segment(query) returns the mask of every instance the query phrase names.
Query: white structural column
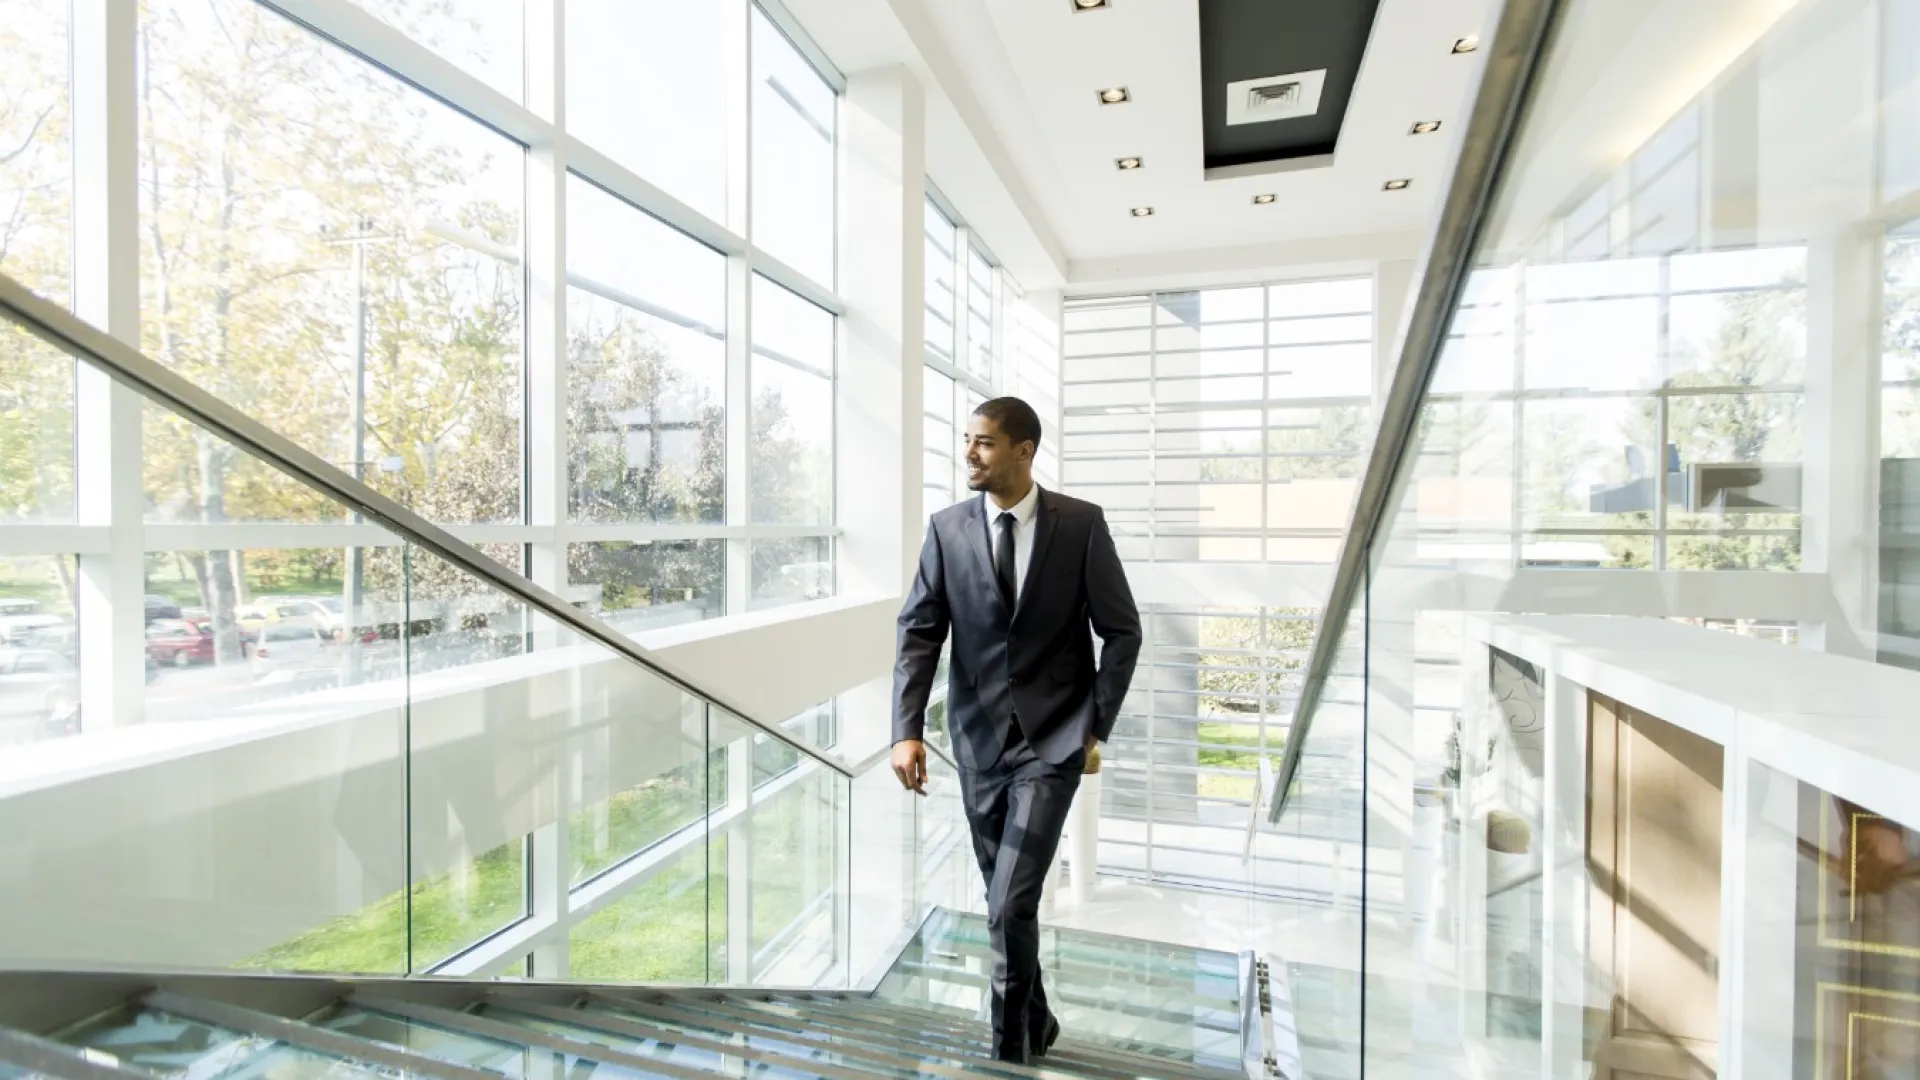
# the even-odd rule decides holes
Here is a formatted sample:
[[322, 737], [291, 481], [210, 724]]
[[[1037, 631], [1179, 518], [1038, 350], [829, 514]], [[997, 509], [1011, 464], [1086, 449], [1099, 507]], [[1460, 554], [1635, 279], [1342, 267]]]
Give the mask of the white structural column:
[[[926, 126], [924, 92], [909, 70], [895, 66], [849, 75], [840, 113], [838, 236], [840, 286], [847, 312], [838, 322], [835, 435], [836, 518], [843, 531], [836, 548], [838, 589], [843, 596], [898, 597], [915, 565], [922, 534], [923, 361], [925, 264], [924, 231]], [[901, 793], [884, 766], [851, 786], [847, 842], [841, 850], [848, 896], [844, 913], [850, 941], [867, 932], [861, 927], [894, 926], [900, 901], [918, 872], [914, 797]], [[838, 702], [841, 749], [855, 759], [891, 742], [891, 677], [881, 675], [842, 694]], [[869, 956], [860, 951], [850, 957], [851, 978], [860, 978]]]
[[[1549, 672], [1544, 690], [1546, 714], [1542, 814], [1543, 997], [1542, 1031], [1543, 1077], [1578, 1076], [1583, 1059], [1584, 1022], [1588, 1007], [1587, 904], [1592, 892], [1587, 871], [1586, 690], [1561, 675]], [[1485, 665], [1473, 673], [1484, 678]], [[1485, 656], [1477, 648], [1472, 655]]]
[[897, 595], [911, 574], [920, 541], [920, 465], [923, 439], [921, 353], [925, 272], [922, 227], [925, 187], [925, 114], [923, 90], [904, 66], [850, 75], [842, 107], [840, 222], [841, 280], [847, 313], [841, 321], [840, 370], [836, 408], [840, 542], [839, 579], [843, 594]]
[[[557, 138], [529, 147], [525, 165], [527, 212], [525, 222], [528, 360], [527, 365], [528, 520], [547, 538], [529, 545], [527, 573], [536, 583], [564, 596], [568, 577], [565, 527], [568, 512], [566, 447], [568, 443], [567, 401], [566, 164], [563, 142]], [[572, 739], [555, 759], [560, 773], [548, 787], [556, 804], [547, 821], [536, 828], [532, 837], [530, 913], [535, 922], [549, 927], [532, 952], [534, 972], [541, 978], [564, 978], [569, 974], [568, 943], [570, 920], [571, 851], [570, 823], [583, 798], [587, 780], [582, 741]], [[527, 0], [525, 7], [528, 106], [559, 131], [564, 129], [564, 0]], [[542, 618], [536, 628], [536, 647], [558, 645], [558, 633]]]
[[1374, 410], [1377, 417], [1398, 363], [1400, 347], [1400, 333], [1417, 267], [1413, 260], [1391, 260], [1377, 264], [1374, 277], [1373, 320], [1373, 350], [1374, 354], [1373, 393]]
[[1845, 228], [1813, 237], [1807, 251], [1807, 361], [1805, 415], [1805, 457], [1802, 488], [1802, 571], [1827, 575], [1833, 604], [1822, 621], [1801, 624], [1801, 641], [1806, 646], [1869, 660], [1875, 657], [1878, 622], [1879, 432], [1881, 238], [1877, 229]]
[[[841, 106], [839, 225], [840, 277], [847, 314], [839, 321], [839, 364], [836, 382], [836, 499], [842, 535], [837, 546], [838, 586], [843, 596], [899, 597], [917, 561], [922, 535], [923, 364], [925, 255], [923, 240], [926, 123], [923, 89], [904, 66], [851, 74]], [[889, 680], [883, 676], [847, 692], [840, 700], [843, 746], [856, 755], [890, 740]]]
[[[144, 704], [144, 561], [142, 475], [142, 402], [138, 395], [90, 366], [78, 364], [76, 388], [76, 507], [79, 524], [108, 527], [106, 553], [81, 556], [78, 569], [77, 610], [81, 665], [81, 722], [88, 732], [140, 723]], [[135, 0], [75, 0], [72, 9], [72, 90], [74, 197], [74, 301], [76, 313], [124, 342], [138, 346], [140, 338], [137, 170], [138, 138], [135, 75], [137, 12]]]
[[[726, 272], [725, 489], [725, 513], [728, 526], [741, 527], [751, 524], [750, 485], [752, 422], [751, 362], [752, 290], [752, 65], [751, 11], [748, 0], [723, 0], [728, 162], [727, 223], [750, 242], [744, 251], [728, 256]], [[748, 611], [751, 592], [751, 541], [736, 537], [725, 544], [724, 573], [725, 610], [731, 615]]]

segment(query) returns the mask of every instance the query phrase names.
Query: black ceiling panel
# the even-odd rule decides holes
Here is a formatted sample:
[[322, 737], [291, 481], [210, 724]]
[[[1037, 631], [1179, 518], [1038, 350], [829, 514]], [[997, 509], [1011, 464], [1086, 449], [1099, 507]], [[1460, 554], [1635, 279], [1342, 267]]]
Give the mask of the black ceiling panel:
[[[1379, 0], [1200, 0], [1205, 166], [1211, 168], [1331, 154], [1336, 146], [1372, 26]], [[1318, 109], [1313, 115], [1232, 126], [1226, 123], [1226, 85], [1243, 80], [1319, 70], [1327, 72]]]

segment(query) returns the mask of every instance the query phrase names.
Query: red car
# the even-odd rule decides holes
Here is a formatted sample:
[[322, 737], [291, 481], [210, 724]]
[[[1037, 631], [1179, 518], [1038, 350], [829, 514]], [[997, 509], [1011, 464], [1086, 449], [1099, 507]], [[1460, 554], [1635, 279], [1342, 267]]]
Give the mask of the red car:
[[156, 663], [185, 667], [196, 664], [211, 664], [215, 658], [214, 637], [210, 625], [194, 623], [179, 619], [160, 619], [146, 626], [146, 655]]

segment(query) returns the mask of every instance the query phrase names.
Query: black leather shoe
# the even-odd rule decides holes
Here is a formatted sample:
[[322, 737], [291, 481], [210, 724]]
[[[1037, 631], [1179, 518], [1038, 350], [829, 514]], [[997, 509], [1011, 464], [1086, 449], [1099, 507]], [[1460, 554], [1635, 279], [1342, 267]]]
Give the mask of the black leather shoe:
[[1030, 1047], [1034, 1057], [1043, 1057], [1047, 1054], [1058, 1039], [1061, 1033], [1061, 1027], [1056, 1017], [1049, 1014], [1044, 1032], [1037, 1036], [1030, 1036]]

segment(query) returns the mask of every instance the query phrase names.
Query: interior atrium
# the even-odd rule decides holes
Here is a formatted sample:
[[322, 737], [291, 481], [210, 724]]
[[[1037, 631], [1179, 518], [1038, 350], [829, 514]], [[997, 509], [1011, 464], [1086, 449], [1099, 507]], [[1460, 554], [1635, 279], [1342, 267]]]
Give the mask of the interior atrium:
[[[0, 1080], [698, 1077], [1920, 1079], [1920, 0], [0, 0]], [[1041, 964], [1066, 1036], [1038, 1065], [999, 1063], [984, 1050], [996, 953], [947, 716], [947, 662], [928, 710], [929, 791], [905, 792], [891, 770], [897, 623], [935, 513], [971, 497], [965, 431], [977, 405], [1005, 395], [1038, 412], [1037, 484], [1101, 506], [1143, 626], [1139, 661], [1097, 773], [1083, 777], [1041, 905]]]

